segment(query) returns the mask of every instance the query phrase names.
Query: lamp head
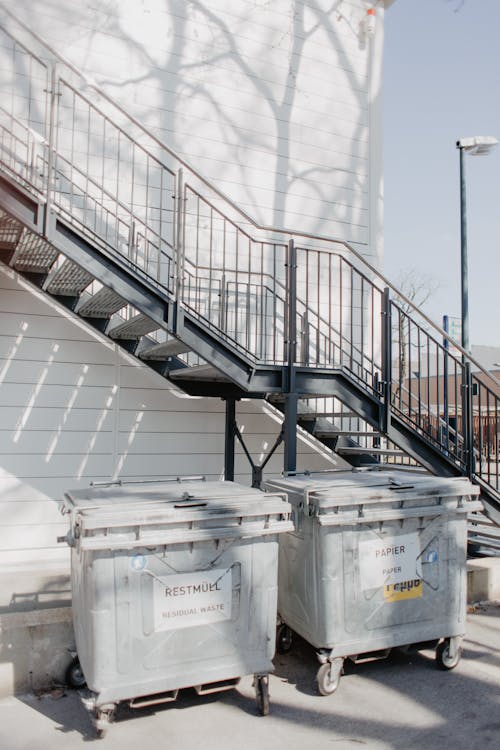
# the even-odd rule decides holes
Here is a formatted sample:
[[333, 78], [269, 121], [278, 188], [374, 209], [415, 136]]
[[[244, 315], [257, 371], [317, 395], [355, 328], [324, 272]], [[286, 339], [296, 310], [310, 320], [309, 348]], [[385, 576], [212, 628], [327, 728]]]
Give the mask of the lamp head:
[[466, 137], [459, 139], [456, 143], [456, 147], [465, 151], [471, 155], [486, 155], [497, 145], [498, 141], [494, 136], [475, 136], [473, 137]]

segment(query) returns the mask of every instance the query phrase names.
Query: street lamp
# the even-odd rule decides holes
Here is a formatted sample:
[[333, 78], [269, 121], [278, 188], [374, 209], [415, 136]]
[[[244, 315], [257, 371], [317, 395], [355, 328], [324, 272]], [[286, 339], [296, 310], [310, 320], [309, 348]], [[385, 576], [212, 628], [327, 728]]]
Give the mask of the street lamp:
[[461, 309], [462, 337], [461, 341], [462, 347], [465, 351], [469, 352], [470, 347], [469, 342], [469, 321], [468, 298], [468, 270], [467, 247], [466, 206], [465, 175], [465, 153], [472, 155], [487, 155], [498, 142], [496, 138], [492, 136], [463, 137], [456, 142], [456, 146], [459, 150], [460, 154], [460, 206], [461, 228]]

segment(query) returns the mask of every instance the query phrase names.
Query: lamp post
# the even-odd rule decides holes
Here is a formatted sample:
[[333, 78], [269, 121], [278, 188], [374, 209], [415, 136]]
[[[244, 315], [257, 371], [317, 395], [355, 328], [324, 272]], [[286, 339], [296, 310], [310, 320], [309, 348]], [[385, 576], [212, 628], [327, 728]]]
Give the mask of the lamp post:
[[461, 315], [462, 331], [461, 346], [468, 353], [470, 348], [469, 339], [469, 316], [468, 293], [468, 268], [467, 245], [466, 204], [465, 173], [465, 154], [476, 155], [487, 155], [498, 142], [496, 138], [492, 136], [463, 137], [456, 142], [456, 146], [459, 150], [460, 158], [460, 208], [461, 230]]

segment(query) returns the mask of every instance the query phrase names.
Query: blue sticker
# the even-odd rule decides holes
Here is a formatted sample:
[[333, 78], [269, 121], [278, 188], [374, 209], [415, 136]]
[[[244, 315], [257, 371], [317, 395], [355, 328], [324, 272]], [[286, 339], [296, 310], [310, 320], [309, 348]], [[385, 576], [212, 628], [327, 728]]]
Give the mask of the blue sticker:
[[426, 562], [430, 563], [434, 563], [438, 561], [438, 552], [435, 550], [429, 550], [426, 555], [425, 560]]
[[132, 556], [130, 560], [130, 565], [133, 570], [138, 572], [142, 571], [146, 568], [147, 564], [147, 560], [146, 556], [139, 554]]

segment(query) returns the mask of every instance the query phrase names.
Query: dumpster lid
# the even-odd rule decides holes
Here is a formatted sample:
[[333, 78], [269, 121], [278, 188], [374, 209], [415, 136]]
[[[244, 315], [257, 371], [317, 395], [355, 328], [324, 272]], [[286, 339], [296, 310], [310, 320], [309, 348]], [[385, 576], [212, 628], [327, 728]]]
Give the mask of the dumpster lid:
[[362, 471], [354, 470], [297, 475], [273, 480], [265, 484], [266, 488], [288, 492], [291, 500], [293, 493], [323, 509], [334, 507], [350, 506], [354, 504], [370, 502], [379, 503], [384, 501], [425, 500], [448, 497], [460, 499], [479, 495], [479, 488], [464, 477], [437, 477], [423, 472], [403, 470]]
[[293, 528], [290, 518], [290, 506], [284, 493], [276, 492], [269, 494], [231, 482], [230, 481], [140, 482], [95, 486], [66, 492], [61, 511], [71, 515], [72, 539], [87, 547], [105, 546], [109, 548], [120, 546], [135, 539], [134, 545], [146, 542], [164, 543], [214, 538], [223, 535], [255, 535], [289, 530]]
[[119, 507], [136, 505], [143, 507], [145, 503], [162, 505], [196, 499], [202, 499], [207, 502], [217, 499], [254, 496], [262, 496], [262, 492], [253, 488], [248, 488], [233, 482], [219, 481], [206, 481], [202, 478], [183, 480], [179, 478], [173, 480], [117, 482], [94, 484], [81, 489], [65, 491], [65, 499], [72, 507], [82, 510], [105, 508], [109, 510], [115, 506]]

